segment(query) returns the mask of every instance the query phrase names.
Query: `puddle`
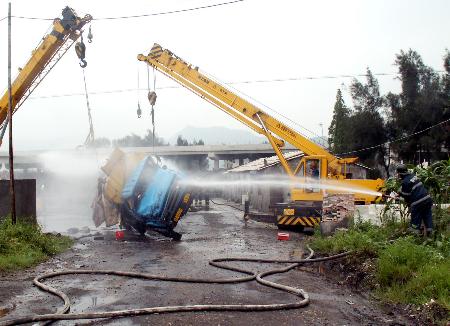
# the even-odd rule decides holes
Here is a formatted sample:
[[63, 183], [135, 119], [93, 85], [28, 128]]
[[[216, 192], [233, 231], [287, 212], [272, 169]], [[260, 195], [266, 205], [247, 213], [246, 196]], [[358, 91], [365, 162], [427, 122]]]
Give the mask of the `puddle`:
[[65, 213], [59, 214], [53, 213], [51, 214], [39, 214], [37, 218], [38, 222], [42, 227], [45, 232], [65, 232], [70, 229], [78, 229], [81, 231], [85, 228], [95, 229], [92, 219], [90, 214], [69, 214]]
[[89, 249], [89, 244], [81, 243], [76, 243], [71, 247], [74, 249], [80, 250], [84, 250]]
[[113, 296], [103, 296], [96, 294], [92, 294], [94, 295], [86, 295], [78, 298], [76, 302], [74, 302], [72, 306], [71, 311], [76, 312], [80, 312], [84, 311], [89, 310], [92, 308], [108, 305], [113, 303], [117, 301], [118, 298]]

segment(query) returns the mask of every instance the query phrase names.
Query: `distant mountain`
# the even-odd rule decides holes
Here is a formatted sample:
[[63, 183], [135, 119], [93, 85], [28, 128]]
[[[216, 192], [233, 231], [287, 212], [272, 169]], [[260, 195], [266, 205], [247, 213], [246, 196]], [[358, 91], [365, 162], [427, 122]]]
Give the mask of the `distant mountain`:
[[190, 143], [194, 141], [202, 139], [206, 145], [219, 145], [224, 144], [228, 145], [245, 144], [260, 144], [267, 141], [265, 137], [253, 134], [249, 131], [237, 129], [233, 129], [224, 127], [199, 127], [187, 126], [173, 135], [168, 140], [171, 145], [175, 145], [178, 136], [180, 135]]

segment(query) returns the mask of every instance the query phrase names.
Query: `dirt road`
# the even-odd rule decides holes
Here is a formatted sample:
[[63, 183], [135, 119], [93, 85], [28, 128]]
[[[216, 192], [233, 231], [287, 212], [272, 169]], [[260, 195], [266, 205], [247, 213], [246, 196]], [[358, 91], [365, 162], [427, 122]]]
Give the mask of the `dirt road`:
[[[304, 255], [304, 235], [292, 233], [290, 241], [276, 241], [277, 229], [270, 225], [253, 221], [244, 224], [241, 212], [227, 206], [212, 205], [209, 211], [190, 212], [179, 225], [179, 231], [183, 233], [182, 242], [173, 242], [152, 234], [144, 240], [128, 235], [126, 241], [115, 241], [113, 230], [103, 230], [103, 239], [85, 238], [78, 240], [71, 250], [32, 269], [12, 274], [1, 274], [0, 307], [5, 308], [1, 320], [31, 314], [52, 313], [63, 304], [59, 299], [41, 292], [32, 286], [32, 280], [36, 274], [65, 269], [110, 269], [141, 272], [173, 276], [214, 277], [241, 276], [236, 273], [220, 270], [208, 265], [208, 261], [213, 258], [232, 256], [297, 259]], [[284, 284], [302, 288], [310, 294], [311, 304], [301, 309], [269, 312], [191, 313], [163, 314], [120, 319], [72, 322], [63, 321], [57, 324], [68, 325], [82, 324], [135, 325], [160, 324], [165, 325], [383, 325], [408, 325], [412, 322], [381, 309], [376, 304], [319, 274], [317, 266], [309, 268], [298, 268], [287, 273], [267, 278]], [[212, 304], [257, 304], [294, 302], [296, 297], [260, 285], [255, 282], [239, 284], [220, 285], [216, 284], [194, 284], [148, 281], [110, 276], [94, 276], [85, 275], [61, 277], [46, 281], [68, 294], [71, 299], [73, 312], [103, 311], [169, 305]], [[252, 263], [240, 263], [240, 265], [258, 270], [265, 270], [275, 266]]]

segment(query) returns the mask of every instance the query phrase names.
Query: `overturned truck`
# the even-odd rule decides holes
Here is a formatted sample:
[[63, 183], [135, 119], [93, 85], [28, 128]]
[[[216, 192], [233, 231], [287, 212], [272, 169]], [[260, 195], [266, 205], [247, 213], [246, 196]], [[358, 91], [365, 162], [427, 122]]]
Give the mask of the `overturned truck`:
[[182, 173], [168, 169], [164, 166], [153, 156], [147, 156], [141, 153], [125, 153], [119, 149], [115, 149], [102, 169], [106, 176], [99, 178], [97, 194], [93, 204], [93, 219], [96, 226], [100, 226], [104, 221], [107, 226], [119, 224], [126, 229], [131, 229], [143, 235], [149, 229], [176, 240], [181, 240], [181, 234], [174, 231], [175, 227], [180, 219], [186, 214], [192, 202], [192, 188], [185, 182], [185, 177]]

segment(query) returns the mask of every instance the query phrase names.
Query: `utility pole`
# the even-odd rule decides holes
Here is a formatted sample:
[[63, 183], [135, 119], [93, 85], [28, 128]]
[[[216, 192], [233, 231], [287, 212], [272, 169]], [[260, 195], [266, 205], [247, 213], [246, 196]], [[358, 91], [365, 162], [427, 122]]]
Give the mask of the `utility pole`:
[[9, 161], [10, 183], [10, 194], [11, 214], [11, 218], [12, 224], [16, 224], [16, 215], [15, 198], [14, 175], [13, 153], [12, 122], [13, 109], [12, 100], [11, 73], [11, 3], [9, 3], [8, 10], [8, 89], [9, 97], [8, 110], [9, 132]]

